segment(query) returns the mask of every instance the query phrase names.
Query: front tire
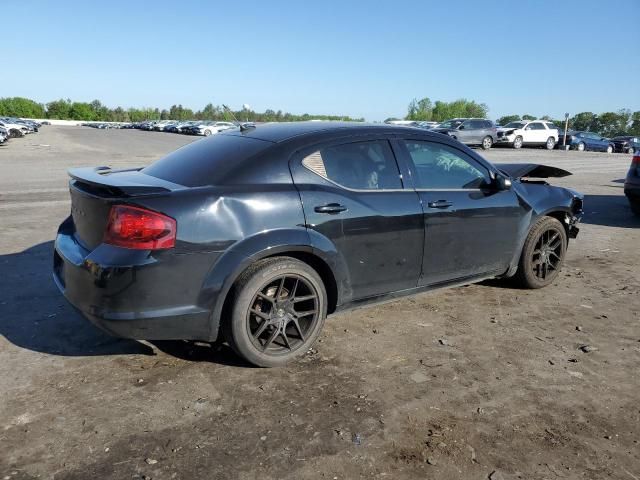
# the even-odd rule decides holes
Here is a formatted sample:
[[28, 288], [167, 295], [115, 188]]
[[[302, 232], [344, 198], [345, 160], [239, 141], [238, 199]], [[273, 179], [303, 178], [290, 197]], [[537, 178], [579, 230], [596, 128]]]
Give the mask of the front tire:
[[610, 154], [613, 153], [614, 149], [615, 148], [611, 145], [608, 145], [606, 151], [606, 153]]
[[482, 140], [482, 144], [481, 145], [483, 150], [487, 150], [491, 148], [493, 144], [493, 140], [491, 136], [487, 136]]
[[629, 203], [632, 211], [636, 216], [640, 216], [640, 201], [633, 201], [635, 202], [630, 201]]
[[213, 133], [209, 130], [205, 130], [204, 132], [204, 136], [208, 137], [209, 136]]
[[632, 154], [630, 155], [634, 155], [635, 152], [633, 147], [629, 147], [627, 153]]
[[578, 143], [578, 144], [576, 148], [579, 151], [584, 151], [585, 149], [585, 144], [582, 142]]
[[322, 280], [316, 271], [307, 264], [291, 257], [275, 257], [260, 261], [249, 267], [236, 282], [229, 326], [225, 331], [226, 339], [236, 353], [252, 364], [263, 367], [275, 367], [282, 366], [303, 355], [314, 343], [323, 327], [327, 312], [327, 294]]
[[514, 140], [513, 144], [513, 148], [518, 149], [520, 149], [523, 145], [523, 140], [522, 136], [517, 136]]
[[525, 241], [518, 267], [514, 280], [522, 287], [532, 289], [545, 287], [554, 281], [559, 272], [565, 257], [568, 240], [565, 228], [555, 217], [542, 217], [531, 228]]
[[552, 150], [555, 148], [556, 142], [554, 138], [553, 137], [549, 137], [547, 140], [545, 145], [547, 150]]

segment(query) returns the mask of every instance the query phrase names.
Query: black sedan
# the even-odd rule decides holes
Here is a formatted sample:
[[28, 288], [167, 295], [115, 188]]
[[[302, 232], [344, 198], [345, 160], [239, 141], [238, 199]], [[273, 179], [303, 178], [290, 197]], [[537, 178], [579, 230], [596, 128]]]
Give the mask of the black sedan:
[[53, 262], [54, 280], [67, 299], [93, 323], [117, 336], [139, 339], [184, 339], [212, 341], [223, 337], [240, 356], [259, 366], [280, 366], [307, 351], [319, 334], [327, 314], [396, 297], [488, 279], [513, 277], [522, 287], [539, 288], [553, 283], [562, 265], [569, 239], [575, 237], [582, 210], [582, 195], [532, 178], [569, 175], [563, 170], [531, 164], [493, 165], [464, 145], [442, 134], [400, 127], [341, 123], [306, 122], [291, 124], [246, 125], [187, 145], [144, 169], [114, 170], [105, 167], [70, 170], [71, 215], [58, 228]]
[[614, 146], [614, 151], [620, 153], [628, 153], [633, 154], [636, 152], [640, 152], [640, 138], [632, 136], [618, 136], [611, 139]]

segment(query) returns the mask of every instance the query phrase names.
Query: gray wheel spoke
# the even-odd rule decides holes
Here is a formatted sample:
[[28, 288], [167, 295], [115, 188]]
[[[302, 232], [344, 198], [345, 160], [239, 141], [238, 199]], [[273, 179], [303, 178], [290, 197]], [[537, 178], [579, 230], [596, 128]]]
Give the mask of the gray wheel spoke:
[[270, 323], [269, 320], [265, 319], [259, 326], [255, 333], [253, 335], [254, 339], [258, 339], [263, 332], [264, 332], [266, 328], [269, 324]]
[[277, 300], [280, 299], [286, 278], [286, 276], [283, 276], [281, 280], [275, 295], [275, 299]]
[[298, 319], [317, 313], [317, 310], [313, 309], [315, 310], [311, 310], [300, 312], [295, 312], [296, 318]]
[[274, 328], [274, 330], [265, 343], [262, 348], [263, 352], [267, 350], [267, 349], [279, 334], [279, 328]]
[[306, 296], [294, 297], [292, 301], [293, 303], [297, 303], [310, 300], [316, 298], [316, 296], [314, 295], [304, 295]]
[[294, 325], [297, 331], [300, 338], [304, 343], [305, 340], [305, 336], [299, 324], [299, 323], [298, 319], [293, 319], [292, 322]]
[[294, 286], [292, 290], [291, 290], [289, 294], [289, 298], [294, 298], [299, 284], [299, 278], [296, 278]]
[[255, 309], [250, 309], [250, 312], [259, 317], [266, 320], [269, 320], [270, 316], [267, 314], [263, 312], [259, 311]]
[[281, 336], [282, 336], [286, 346], [289, 350], [292, 350], [289, 340], [287, 336], [285, 328], [283, 328], [281, 332]]
[[260, 298], [269, 302], [272, 304], [274, 303], [275, 299], [266, 295], [261, 292], [258, 292], [257, 296]]

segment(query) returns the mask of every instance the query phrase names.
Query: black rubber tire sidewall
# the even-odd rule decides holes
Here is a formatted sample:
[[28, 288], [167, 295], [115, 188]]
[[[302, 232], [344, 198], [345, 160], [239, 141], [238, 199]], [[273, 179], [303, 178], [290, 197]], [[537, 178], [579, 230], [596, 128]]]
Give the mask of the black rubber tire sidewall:
[[[250, 267], [241, 275], [236, 284], [235, 294], [228, 327], [225, 331], [229, 345], [240, 356], [252, 364], [262, 367], [276, 367], [285, 365], [305, 354], [315, 342], [323, 327], [325, 321], [327, 309], [327, 297], [326, 290], [321, 278], [314, 269], [302, 261], [289, 257], [275, 257], [260, 261]], [[246, 315], [249, 305], [257, 291], [261, 287], [271, 278], [275, 278], [283, 274], [292, 274], [302, 276], [311, 283], [318, 293], [320, 316], [315, 329], [302, 345], [290, 355], [278, 356], [267, 355], [257, 350], [249, 338], [246, 326]]]
[[[564, 227], [560, 221], [552, 217], [545, 216], [537, 220], [530, 230], [525, 241], [514, 280], [523, 288], [535, 289], [544, 287], [552, 283], [556, 278], [563, 265], [566, 254], [568, 242], [568, 238]], [[536, 277], [533, 271], [530, 260], [537, 242], [540, 234], [552, 226], [554, 226], [560, 231], [563, 244], [561, 259], [557, 270], [554, 271], [552, 275], [543, 281]]]
[[[493, 140], [490, 136], [486, 136], [483, 140], [481, 144], [482, 149], [485, 150], [490, 150], [493, 145]], [[488, 147], [485, 147], [485, 140], [487, 140], [488, 138], [489, 142], [490, 142]]]

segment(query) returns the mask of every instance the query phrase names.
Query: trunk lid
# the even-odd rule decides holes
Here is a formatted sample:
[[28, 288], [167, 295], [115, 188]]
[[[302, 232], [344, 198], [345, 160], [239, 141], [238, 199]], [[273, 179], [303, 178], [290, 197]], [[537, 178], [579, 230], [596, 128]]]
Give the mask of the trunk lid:
[[111, 205], [118, 203], [126, 203], [137, 197], [164, 195], [186, 187], [179, 185], [141, 173], [140, 169], [118, 170], [112, 170], [106, 166], [96, 168], [79, 168], [69, 170], [70, 181], [71, 215], [75, 229], [75, 238], [85, 249], [92, 250], [102, 243], [109, 216]]

